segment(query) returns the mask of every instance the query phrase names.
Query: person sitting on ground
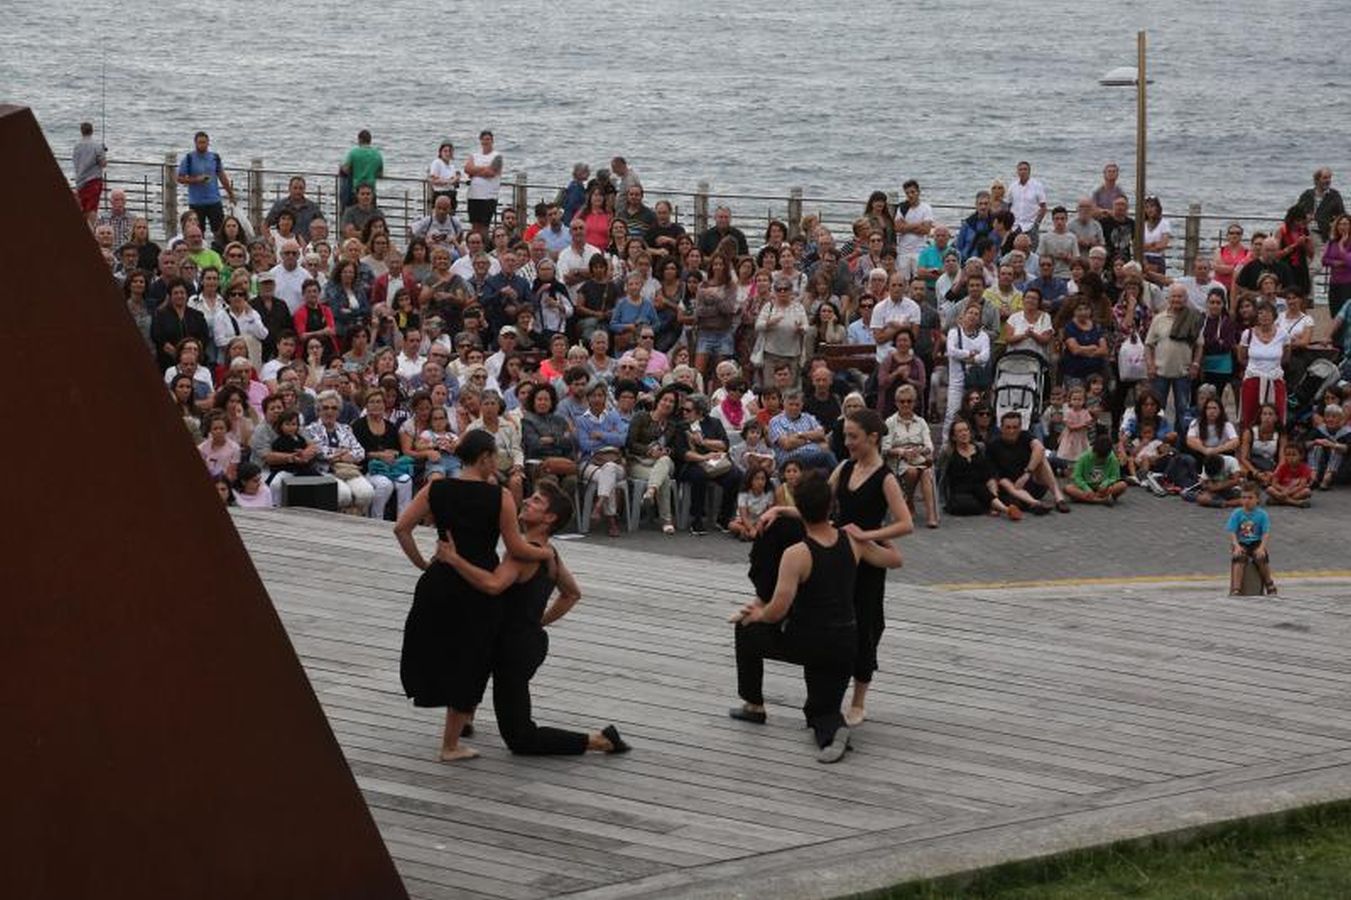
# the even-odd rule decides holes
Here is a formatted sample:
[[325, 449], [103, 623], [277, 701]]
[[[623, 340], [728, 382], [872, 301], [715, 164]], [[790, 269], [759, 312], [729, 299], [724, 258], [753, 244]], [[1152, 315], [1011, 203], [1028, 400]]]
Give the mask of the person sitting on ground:
[[902, 565], [901, 553], [889, 542], [859, 541], [847, 529], [838, 529], [828, 521], [833, 493], [825, 478], [813, 475], [800, 483], [796, 503], [805, 531], [803, 539], [783, 551], [772, 596], [747, 603], [734, 618], [739, 694], [743, 704], [730, 710], [733, 718], [762, 725], [766, 720], [763, 692], [763, 659], [775, 659], [803, 665], [808, 694], [802, 711], [816, 738], [818, 762], [833, 763], [843, 759], [851, 738], [840, 710], [852, 672], [857, 642], [853, 594], [855, 576], [860, 560], [883, 569]]
[[1077, 458], [1070, 481], [1064, 488], [1065, 493], [1076, 502], [1114, 506], [1118, 498], [1127, 490], [1127, 484], [1121, 477], [1119, 460], [1113, 450], [1110, 434], [1102, 433], [1095, 437], [1091, 448]]
[[1173, 451], [1171, 446], [1159, 439], [1156, 432], [1156, 426], [1152, 423], [1146, 422], [1139, 427], [1135, 438], [1128, 439], [1126, 450], [1127, 482], [1143, 486], [1143, 477], [1151, 472], [1162, 459]]
[[1264, 486], [1271, 484], [1273, 470], [1286, 458], [1283, 450], [1286, 440], [1279, 413], [1273, 404], [1263, 403], [1259, 409], [1257, 423], [1244, 430], [1240, 436], [1238, 460], [1245, 477]]
[[[1233, 507], [1241, 505], [1239, 487], [1241, 480], [1237, 462], [1232, 456], [1214, 455], [1206, 458], [1202, 465], [1201, 477], [1194, 492], [1195, 500], [1198, 506], [1217, 508]], [[1190, 499], [1193, 493], [1184, 491], [1182, 495], [1184, 499]]]
[[742, 426], [741, 433], [742, 440], [731, 448], [731, 456], [735, 467], [748, 474], [757, 469], [762, 469], [771, 475], [774, 470], [774, 454], [765, 437], [764, 427], [756, 419], [750, 419]]
[[1316, 424], [1310, 436], [1308, 462], [1314, 473], [1314, 484], [1317, 489], [1329, 490], [1339, 474], [1351, 443], [1351, 424], [1347, 423], [1343, 408], [1337, 404], [1329, 404], [1324, 407], [1321, 424]]
[[730, 524], [730, 531], [743, 541], [753, 541], [761, 533], [761, 516], [773, 505], [774, 495], [770, 485], [769, 471], [761, 466], [746, 472], [741, 492], [737, 496], [737, 515]]
[[1311, 506], [1311, 494], [1315, 476], [1314, 471], [1305, 460], [1303, 448], [1297, 443], [1291, 442], [1283, 445], [1281, 462], [1270, 476], [1266, 484], [1266, 495], [1268, 504], [1293, 506], [1303, 508]]
[[1239, 595], [1246, 566], [1250, 560], [1257, 567], [1266, 595], [1277, 595], [1277, 589], [1271, 575], [1268, 548], [1270, 521], [1266, 511], [1258, 506], [1259, 487], [1249, 482], [1242, 490], [1241, 507], [1231, 513], [1226, 526], [1230, 541], [1231, 561], [1230, 597]]
[[1016, 505], [1005, 505], [1001, 500], [993, 469], [985, 454], [983, 446], [973, 439], [973, 429], [965, 418], [956, 418], [949, 429], [948, 440], [940, 463], [947, 497], [946, 508], [951, 515], [968, 516], [984, 513], [995, 516], [1007, 515], [1010, 520], [1017, 521], [1023, 518], [1022, 510]]
[[1007, 503], [1020, 506], [1039, 516], [1049, 512], [1049, 506], [1043, 504], [1042, 499], [1048, 495], [1058, 512], [1067, 513], [1071, 510], [1066, 502], [1048, 460], [1043, 444], [1022, 428], [1022, 415], [1015, 411], [1005, 412], [1000, 420], [998, 437], [990, 442], [986, 450], [1002, 499]]
[[794, 491], [800, 482], [804, 472], [802, 465], [796, 460], [790, 459], [782, 465], [779, 471], [779, 483], [775, 491], [775, 506], [790, 506], [794, 504]]

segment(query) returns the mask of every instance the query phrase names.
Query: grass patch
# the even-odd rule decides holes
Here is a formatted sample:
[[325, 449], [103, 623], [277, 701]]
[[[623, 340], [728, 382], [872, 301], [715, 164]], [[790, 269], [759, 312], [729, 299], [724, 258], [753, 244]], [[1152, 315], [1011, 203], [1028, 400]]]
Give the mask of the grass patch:
[[1002, 865], [972, 873], [902, 884], [886, 890], [858, 896], [878, 900], [1108, 900], [1112, 898], [1146, 898], [1152, 900], [1325, 900], [1351, 897], [1351, 802], [1337, 802], [1244, 821]]

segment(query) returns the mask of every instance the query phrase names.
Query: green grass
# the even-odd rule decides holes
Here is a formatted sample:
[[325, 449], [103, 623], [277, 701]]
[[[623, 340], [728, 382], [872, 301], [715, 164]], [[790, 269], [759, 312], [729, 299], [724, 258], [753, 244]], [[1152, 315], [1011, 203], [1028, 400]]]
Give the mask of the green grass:
[[863, 896], [877, 900], [1110, 900], [1121, 898], [1156, 900], [1332, 900], [1351, 897], [1351, 803], [1340, 802], [1174, 836], [1125, 843], [999, 866], [975, 873], [901, 885]]

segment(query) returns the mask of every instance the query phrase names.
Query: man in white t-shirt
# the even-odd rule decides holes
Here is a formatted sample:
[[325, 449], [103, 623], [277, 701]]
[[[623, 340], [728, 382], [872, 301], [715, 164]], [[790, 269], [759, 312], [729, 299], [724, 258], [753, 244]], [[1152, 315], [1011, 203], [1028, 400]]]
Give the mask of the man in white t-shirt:
[[[485, 244], [484, 236], [476, 230], [469, 234], [466, 240], [466, 252], [453, 263], [450, 269], [451, 273], [458, 276], [467, 282], [474, 277], [473, 258], [479, 254], [487, 255], [484, 250]], [[500, 273], [501, 265], [497, 258], [488, 255], [489, 265], [488, 277]]]
[[913, 278], [919, 254], [924, 248], [934, 224], [934, 215], [931, 206], [920, 199], [920, 188], [916, 179], [909, 179], [903, 185], [905, 200], [898, 206], [895, 224], [897, 236], [897, 269], [904, 274], [907, 280]]
[[907, 295], [909, 282], [899, 269], [890, 275], [887, 285], [888, 297], [874, 306], [870, 324], [877, 347], [877, 358], [880, 363], [893, 349], [892, 342], [899, 331], [906, 330], [916, 337], [922, 314], [919, 305]]
[[472, 230], [486, 238], [495, 215], [504, 161], [501, 153], [494, 150], [494, 136], [491, 130], [484, 129], [479, 135], [480, 152], [471, 154], [464, 167], [464, 173], [470, 177], [468, 192], [468, 216]]
[[1047, 206], [1047, 197], [1044, 185], [1037, 179], [1031, 177], [1030, 163], [1021, 160], [1016, 166], [1017, 178], [1008, 190], [1010, 209], [1015, 218], [1015, 224], [1025, 232], [1031, 231], [1045, 214]]
[[580, 286], [589, 278], [589, 261], [601, 251], [585, 242], [585, 223], [579, 218], [575, 218], [569, 226], [570, 244], [560, 251], [557, 258], [557, 278], [567, 286], [575, 303]]
[[292, 315], [303, 305], [302, 289], [303, 283], [311, 278], [310, 274], [300, 263], [300, 247], [298, 241], [288, 240], [281, 245], [281, 261], [269, 271], [274, 277], [275, 295], [284, 301]]
[[421, 375], [423, 366], [427, 360], [421, 353], [422, 339], [422, 333], [418, 327], [409, 327], [404, 331], [403, 347], [397, 358], [396, 374], [405, 381], [409, 381]]

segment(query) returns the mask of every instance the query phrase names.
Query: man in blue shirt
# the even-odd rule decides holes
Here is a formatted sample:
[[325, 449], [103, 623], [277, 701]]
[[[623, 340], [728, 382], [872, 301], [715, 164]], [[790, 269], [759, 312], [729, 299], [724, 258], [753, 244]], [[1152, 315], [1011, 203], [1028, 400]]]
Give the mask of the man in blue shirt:
[[816, 418], [803, 410], [803, 397], [801, 391], [793, 389], [783, 392], [784, 411], [770, 420], [768, 432], [769, 442], [775, 450], [776, 464], [781, 467], [788, 459], [797, 460], [804, 468], [817, 468], [832, 471], [837, 462], [828, 445], [825, 431]]
[[1048, 254], [1038, 258], [1038, 276], [1028, 281], [1023, 290], [1036, 289], [1040, 292], [1042, 309], [1054, 315], [1058, 312], [1068, 292], [1067, 280], [1053, 276], [1055, 261]]
[[223, 222], [224, 215], [220, 189], [222, 185], [232, 205], [236, 200], [232, 184], [219, 155], [209, 149], [209, 136], [205, 131], [198, 131], [194, 137], [195, 150], [185, 155], [180, 162], [177, 172], [177, 182], [188, 187], [189, 208], [196, 213], [199, 223], [210, 226], [212, 237], [218, 234]]
[[590, 175], [589, 166], [585, 163], [578, 163], [573, 167], [572, 180], [563, 190], [558, 200], [563, 210], [563, 223], [569, 226], [574, 216], [585, 206], [586, 188], [586, 183]]
[[499, 259], [500, 270], [486, 279], [478, 299], [483, 307], [492, 333], [497, 334], [502, 328], [516, 321], [518, 310], [531, 303], [531, 284], [517, 272], [518, 256], [514, 250], [506, 250]]

